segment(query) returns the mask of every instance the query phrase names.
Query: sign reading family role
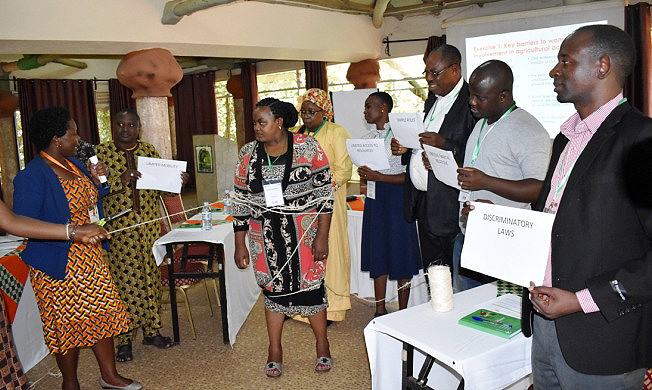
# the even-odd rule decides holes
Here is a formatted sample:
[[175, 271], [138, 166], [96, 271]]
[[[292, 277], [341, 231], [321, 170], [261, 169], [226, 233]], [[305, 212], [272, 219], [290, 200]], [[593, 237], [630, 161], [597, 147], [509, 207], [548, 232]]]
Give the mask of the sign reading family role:
[[449, 186], [459, 190], [461, 188], [457, 179], [458, 174], [457, 172], [458, 166], [455, 160], [452, 152], [427, 145], [422, 145], [427, 156], [434, 174], [438, 180]]
[[417, 113], [389, 113], [390, 126], [395, 137], [401, 145], [407, 148], [417, 149], [421, 149], [421, 144], [419, 141], [419, 134], [425, 132], [423, 123], [424, 117], [424, 112], [419, 112]]
[[385, 150], [384, 139], [348, 139], [346, 142], [348, 152], [352, 162], [358, 167], [365, 166], [376, 171], [390, 168], [389, 162]]
[[186, 171], [187, 161], [182, 161], [153, 158], [139, 156], [137, 162], [138, 170], [142, 176], [137, 180], [136, 189], [150, 189], [176, 193], [180, 193], [182, 185], [181, 173]]
[[542, 284], [549, 254], [552, 227], [554, 220], [554, 214], [477, 202], [471, 202], [475, 209], [469, 213], [467, 224], [464, 244], [461, 256], [461, 266], [475, 271], [525, 287], [529, 286], [530, 280], [537, 285]]

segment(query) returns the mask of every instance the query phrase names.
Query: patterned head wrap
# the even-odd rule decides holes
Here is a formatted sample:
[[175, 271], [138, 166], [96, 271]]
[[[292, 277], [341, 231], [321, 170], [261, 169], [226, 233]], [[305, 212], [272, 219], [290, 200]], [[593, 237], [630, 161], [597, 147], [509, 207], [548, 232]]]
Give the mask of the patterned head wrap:
[[304, 101], [310, 102], [316, 105], [320, 108], [325, 111], [325, 115], [327, 120], [332, 121], [334, 116], [332, 106], [329, 95], [326, 91], [318, 88], [312, 88], [307, 90], [305, 94], [299, 98], [299, 110]]

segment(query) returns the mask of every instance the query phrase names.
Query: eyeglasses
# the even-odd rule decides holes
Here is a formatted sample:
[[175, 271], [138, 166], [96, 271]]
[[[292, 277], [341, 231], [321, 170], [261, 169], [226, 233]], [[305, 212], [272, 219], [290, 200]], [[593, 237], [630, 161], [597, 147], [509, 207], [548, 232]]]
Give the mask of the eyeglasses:
[[311, 117], [320, 112], [324, 110], [313, 111], [311, 109], [310, 111], [306, 110], [300, 110], [300, 114], [303, 116], [307, 116]]
[[423, 74], [425, 78], [427, 75], [431, 75], [432, 77], [437, 78], [441, 76], [446, 70], [454, 65], [457, 65], [454, 63], [452, 64], [451, 64], [438, 71], [433, 71], [426, 69], [424, 70], [422, 74]]

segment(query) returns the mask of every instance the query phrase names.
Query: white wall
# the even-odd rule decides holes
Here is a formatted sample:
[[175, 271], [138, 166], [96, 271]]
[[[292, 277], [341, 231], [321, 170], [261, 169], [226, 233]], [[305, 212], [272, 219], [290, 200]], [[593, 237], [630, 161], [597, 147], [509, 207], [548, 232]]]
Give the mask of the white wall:
[[[407, 17], [400, 21], [393, 17], [385, 17], [382, 29], [374, 29], [370, 17], [250, 1], [236, 3], [204, 10], [183, 18], [177, 25], [162, 25], [160, 21], [165, 0], [21, 0], [3, 3], [3, 11], [0, 15], [0, 61], [9, 61], [19, 58], [21, 53], [98, 54], [122, 55], [132, 50], [148, 47], [167, 47], [176, 55], [270, 59], [257, 64], [260, 74], [302, 67], [302, 60], [320, 60], [330, 62], [353, 62], [369, 58], [395, 58], [424, 53], [426, 41], [390, 44], [391, 56], [385, 55], [382, 39], [388, 35], [391, 40], [422, 38], [447, 33], [442, 24], [490, 15], [500, 15], [514, 12], [561, 6], [570, 0], [509, 0], [446, 10], [439, 16], [431, 15]], [[115, 78], [116, 60], [82, 60], [90, 65], [85, 71], [54, 64], [27, 72], [14, 72], [11, 76], [37, 78]], [[226, 72], [219, 72], [218, 79], [226, 79]], [[300, 62], [277, 61], [292, 60]]]
[[380, 47], [380, 31], [372, 27], [371, 17], [257, 2], [240, 2], [208, 9], [185, 17], [177, 25], [163, 25], [160, 21], [165, 1], [159, 0], [22, 0], [18, 1], [4, 1], [0, 19], [0, 54], [34, 53], [41, 54], [124, 54], [133, 50], [150, 47], [166, 47], [176, 55], [190, 56], [337, 61], [345, 62], [377, 57]]

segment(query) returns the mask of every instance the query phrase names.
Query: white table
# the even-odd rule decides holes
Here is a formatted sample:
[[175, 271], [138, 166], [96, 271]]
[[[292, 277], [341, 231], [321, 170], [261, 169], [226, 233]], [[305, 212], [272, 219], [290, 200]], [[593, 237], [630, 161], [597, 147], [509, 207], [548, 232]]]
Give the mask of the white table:
[[531, 339], [520, 334], [509, 340], [457, 324], [458, 319], [477, 309], [496, 296], [496, 285], [492, 283], [462, 292], [454, 295], [454, 310], [444, 313], [433, 312], [430, 303], [417, 306], [376, 318], [369, 323], [364, 331], [372, 378], [372, 389], [400, 389], [402, 382], [402, 358], [405, 354], [403, 346], [405, 342], [414, 347], [414, 372], [418, 373], [426, 354], [435, 358], [436, 362], [428, 377], [428, 385], [439, 390], [458, 388], [461, 379], [464, 378], [464, 390], [483, 389], [502, 389], [522, 379], [531, 372], [530, 354], [531, 348]]
[[[157, 264], [161, 264], [166, 253], [165, 244], [175, 242], [200, 241], [219, 244], [223, 244], [224, 251], [227, 304], [227, 314], [230, 344], [234, 343], [238, 332], [259, 296], [260, 288], [256, 283], [252, 267], [245, 270], [238, 269], [233, 261], [234, 249], [234, 236], [231, 223], [216, 226], [210, 231], [203, 231], [199, 229], [174, 229], [156, 241], [153, 250]], [[360, 270], [360, 255], [363, 211], [348, 210], [347, 214], [348, 218], [348, 230], [351, 259], [351, 277], [350, 292], [361, 297], [374, 297], [373, 282], [368, 273]], [[428, 301], [427, 289], [422, 272], [412, 279], [413, 283], [409, 302], [409, 306], [417, 305]], [[397, 281], [390, 281], [387, 285], [386, 297], [393, 301], [397, 301]], [[224, 213], [213, 213], [213, 219], [224, 219]], [[202, 219], [199, 214], [190, 219]]]
[[[228, 338], [231, 345], [235, 343], [237, 334], [257, 300], [261, 291], [256, 282], [252, 266], [244, 270], [237, 268], [233, 259], [235, 249], [233, 228], [231, 223], [221, 224], [208, 231], [204, 231], [198, 228], [178, 228], [172, 230], [157, 240], [152, 248], [157, 264], [161, 264], [166, 254], [166, 244], [198, 241], [216, 244], [222, 244], [224, 249], [224, 265], [227, 319], [228, 323]], [[213, 219], [217, 220], [225, 217], [224, 213], [213, 213]], [[197, 215], [190, 219], [201, 219], [201, 215]]]
[[[41, 321], [34, 293], [29, 276], [28, 277], [22, 292], [11, 328], [15, 349], [24, 371], [27, 372], [49, 354], [49, 349], [45, 344]], [[6, 243], [0, 251], [0, 257], [1, 257], [14, 250], [22, 243], [17, 241], [13, 247], [7, 247]]]
[[[355, 294], [362, 298], [374, 298], [375, 295], [374, 291], [373, 280], [370, 276], [369, 272], [361, 271], [361, 244], [363, 215], [363, 211], [347, 210], [347, 216], [351, 266], [350, 273], [350, 293]], [[415, 275], [412, 279], [411, 289], [408, 307], [415, 306], [429, 301], [425, 279], [422, 270], [419, 275]], [[397, 294], [397, 282], [389, 280], [386, 289], [386, 297], [390, 303], [398, 301]]]

